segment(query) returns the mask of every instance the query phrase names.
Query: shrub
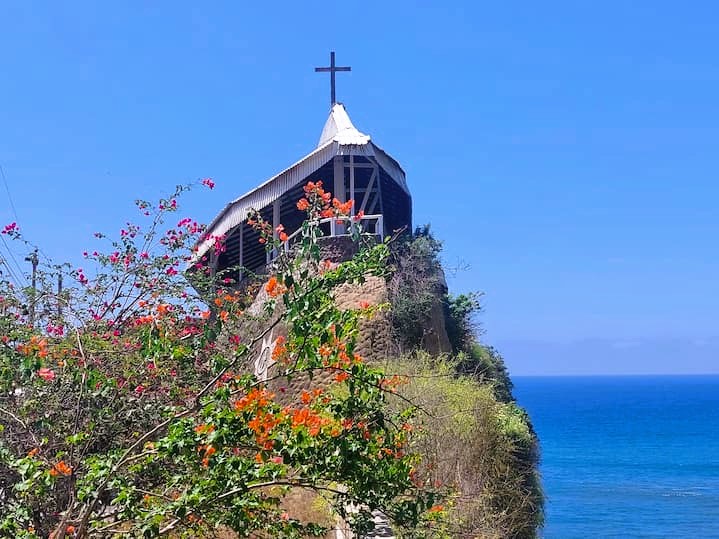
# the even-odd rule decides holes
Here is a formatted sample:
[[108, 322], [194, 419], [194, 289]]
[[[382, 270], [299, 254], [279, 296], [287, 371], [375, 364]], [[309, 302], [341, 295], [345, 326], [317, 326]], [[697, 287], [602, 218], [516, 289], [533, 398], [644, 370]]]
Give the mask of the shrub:
[[[233, 331], [245, 318], [245, 298], [236, 292], [230, 279], [215, 279], [206, 256], [199, 257], [194, 248], [200, 240], [209, 241], [215, 256], [224, 250], [223, 238], [207, 238], [201, 225], [186, 217], [173, 226], [164, 224], [178, 211], [178, 198], [187, 186], [155, 205], [139, 200], [137, 204], [147, 225], [128, 224], [106, 252], [98, 250], [85, 255], [93, 270], [77, 268], [65, 276], [75, 281], [59, 298], [41, 273], [32, 324], [23, 308], [25, 297], [7, 283], [0, 284], [0, 507], [0, 535], [18, 537], [111, 536], [204, 535], [224, 526], [243, 536], [295, 537], [321, 534], [323, 523], [288, 514], [282, 499], [298, 489], [323, 494], [332, 509], [360, 532], [368, 528], [371, 509], [380, 509], [399, 525], [411, 528], [432, 512], [436, 497], [432, 489], [418, 488], [411, 480], [413, 457], [407, 450], [409, 426], [407, 409], [386, 407], [387, 387], [384, 372], [365, 363], [353, 352], [358, 319], [373, 310], [339, 311], [333, 301], [333, 288], [386, 272], [387, 245], [381, 244], [361, 249], [353, 259], [333, 267], [319, 259], [317, 215], [321, 212], [347, 218], [320, 184], [309, 183], [301, 203], [308, 213], [295, 254], [278, 259], [263, 290], [269, 298], [263, 309], [269, 322], [252, 334]], [[254, 349], [278, 322], [287, 325], [287, 336], [273, 342], [277, 377], [310, 376], [322, 372], [331, 374], [333, 387], [301, 395], [294, 405], [282, 405], [264, 382], [250, 374]], [[251, 220], [268, 249], [279, 249], [271, 226], [255, 215]], [[8, 225], [3, 232], [20, 240], [17, 227]]]
[[475, 292], [470, 293], [457, 295], [458, 296], [446, 295], [445, 308], [446, 328], [449, 340], [455, 353], [469, 350], [475, 342], [479, 331], [479, 327], [476, 321], [476, 317], [481, 311], [480, 299], [482, 294]]
[[444, 488], [449, 498], [443, 521], [442, 536], [466, 538], [532, 538], [542, 521], [542, 497], [536, 465], [537, 455], [536, 439], [525, 413], [513, 403], [504, 403], [496, 399], [492, 385], [480, 383], [476, 378], [456, 374], [456, 362], [445, 357], [436, 359], [421, 355], [416, 357], [389, 362], [384, 366], [387, 373], [395, 373], [406, 382], [397, 387], [402, 398], [397, 400], [397, 404], [406, 399], [417, 405], [416, 430], [411, 446], [421, 457], [415, 478], [420, 484]]
[[433, 306], [446, 292], [446, 285], [443, 272], [438, 258], [442, 244], [431, 235], [429, 225], [417, 228], [411, 237], [403, 237], [392, 249], [390, 262], [391, 276], [388, 283], [389, 295], [392, 307], [390, 312], [392, 324], [397, 341], [403, 350], [416, 350], [422, 347], [424, 337], [429, 325]]

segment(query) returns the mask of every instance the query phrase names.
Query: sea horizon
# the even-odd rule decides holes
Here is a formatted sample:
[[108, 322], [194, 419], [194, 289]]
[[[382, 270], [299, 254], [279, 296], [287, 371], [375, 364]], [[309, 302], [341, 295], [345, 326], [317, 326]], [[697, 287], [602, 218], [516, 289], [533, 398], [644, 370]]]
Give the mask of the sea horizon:
[[513, 376], [515, 398], [527, 410], [539, 439], [541, 455], [540, 470], [546, 498], [546, 521], [542, 536], [549, 539], [612, 538], [719, 537], [719, 430], [719, 374], [577, 375]]
[[520, 378], [593, 378], [602, 377], [606, 378], [617, 377], [710, 377], [714, 376], [719, 377], [719, 372], [713, 373], [620, 373], [616, 374], [610, 373], [584, 374], [510, 374], [511, 379]]

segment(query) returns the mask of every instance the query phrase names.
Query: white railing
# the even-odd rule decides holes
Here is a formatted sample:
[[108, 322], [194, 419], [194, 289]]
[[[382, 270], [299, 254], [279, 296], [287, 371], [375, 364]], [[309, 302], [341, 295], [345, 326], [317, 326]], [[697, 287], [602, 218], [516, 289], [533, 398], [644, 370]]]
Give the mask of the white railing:
[[[361, 218], [353, 217], [340, 218], [336, 217], [323, 218], [315, 221], [312, 224], [319, 226], [325, 223], [329, 223], [330, 235], [325, 237], [333, 237], [350, 236], [349, 228], [358, 225], [362, 226], [362, 234], [379, 236], [381, 242], [384, 240], [384, 234], [383, 215], [378, 214], [372, 215], [363, 215]], [[287, 239], [282, 245], [282, 249], [285, 253], [289, 253], [291, 247], [302, 232], [302, 227], [289, 235]], [[277, 249], [267, 253], [267, 261], [268, 263], [278, 257]], [[365, 223], [374, 225], [373, 231], [369, 230]]]

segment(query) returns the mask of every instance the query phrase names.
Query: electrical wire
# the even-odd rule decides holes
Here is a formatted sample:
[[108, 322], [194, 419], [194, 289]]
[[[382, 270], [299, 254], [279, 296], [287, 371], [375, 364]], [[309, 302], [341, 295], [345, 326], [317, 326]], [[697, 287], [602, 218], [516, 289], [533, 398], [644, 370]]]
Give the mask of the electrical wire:
[[3, 168], [0, 163], [0, 175], [2, 178], [5, 188], [10, 205], [16, 222], [19, 221], [16, 210], [9, 188]]
[[[0, 239], [15, 266], [16, 269], [21, 278], [18, 278], [18, 276], [10, 266], [5, 258], [1, 259], [3, 264], [7, 269], [16, 286], [23, 287], [25, 282], [24, 274], [21, 267], [7, 243], [4, 236], [0, 235]], [[10, 206], [16, 222], [19, 221], [17, 213], [9, 188], [4, 170], [0, 163], [0, 176], [2, 179]]]

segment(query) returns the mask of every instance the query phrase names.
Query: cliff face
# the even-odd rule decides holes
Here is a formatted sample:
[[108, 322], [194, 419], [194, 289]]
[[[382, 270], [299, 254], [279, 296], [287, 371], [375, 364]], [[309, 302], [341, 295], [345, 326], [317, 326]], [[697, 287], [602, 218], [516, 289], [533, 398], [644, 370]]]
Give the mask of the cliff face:
[[[414, 449], [421, 457], [417, 475], [423, 480], [445, 489], [448, 495], [448, 515], [443, 537], [532, 538], [542, 522], [543, 502], [538, 473], [538, 442], [528, 417], [516, 404], [511, 393], [512, 386], [501, 356], [491, 348], [479, 343], [472, 333], [454, 331], [452, 343], [447, 326], [472, 328], [471, 320], [454, 320], [457, 310], [448, 309], [447, 287], [438, 257], [439, 243], [425, 236], [420, 236], [396, 246], [392, 274], [389, 278], [369, 277], [362, 283], [337, 287], [334, 300], [341, 309], [358, 309], [365, 304], [383, 306], [371, 318], [361, 320], [355, 350], [367, 361], [383, 367], [388, 374], [406, 375], [408, 383], [400, 387], [400, 393], [424, 411], [415, 418], [419, 428], [414, 438]], [[331, 374], [319, 374], [311, 379], [305, 376], [274, 379], [271, 355], [274, 340], [287, 332], [279, 324], [257, 349], [255, 364], [250, 366], [259, 377], [269, 377], [271, 390], [288, 403], [294, 402], [303, 391], [328, 385]], [[323, 247], [323, 256], [337, 263], [350, 258], [356, 250], [348, 239], [334, 238]], [[258, 315], [257, 324], [267, 324], [273, 321], [260, 318], [267, 297], [261, 290], [248, 312]]]

